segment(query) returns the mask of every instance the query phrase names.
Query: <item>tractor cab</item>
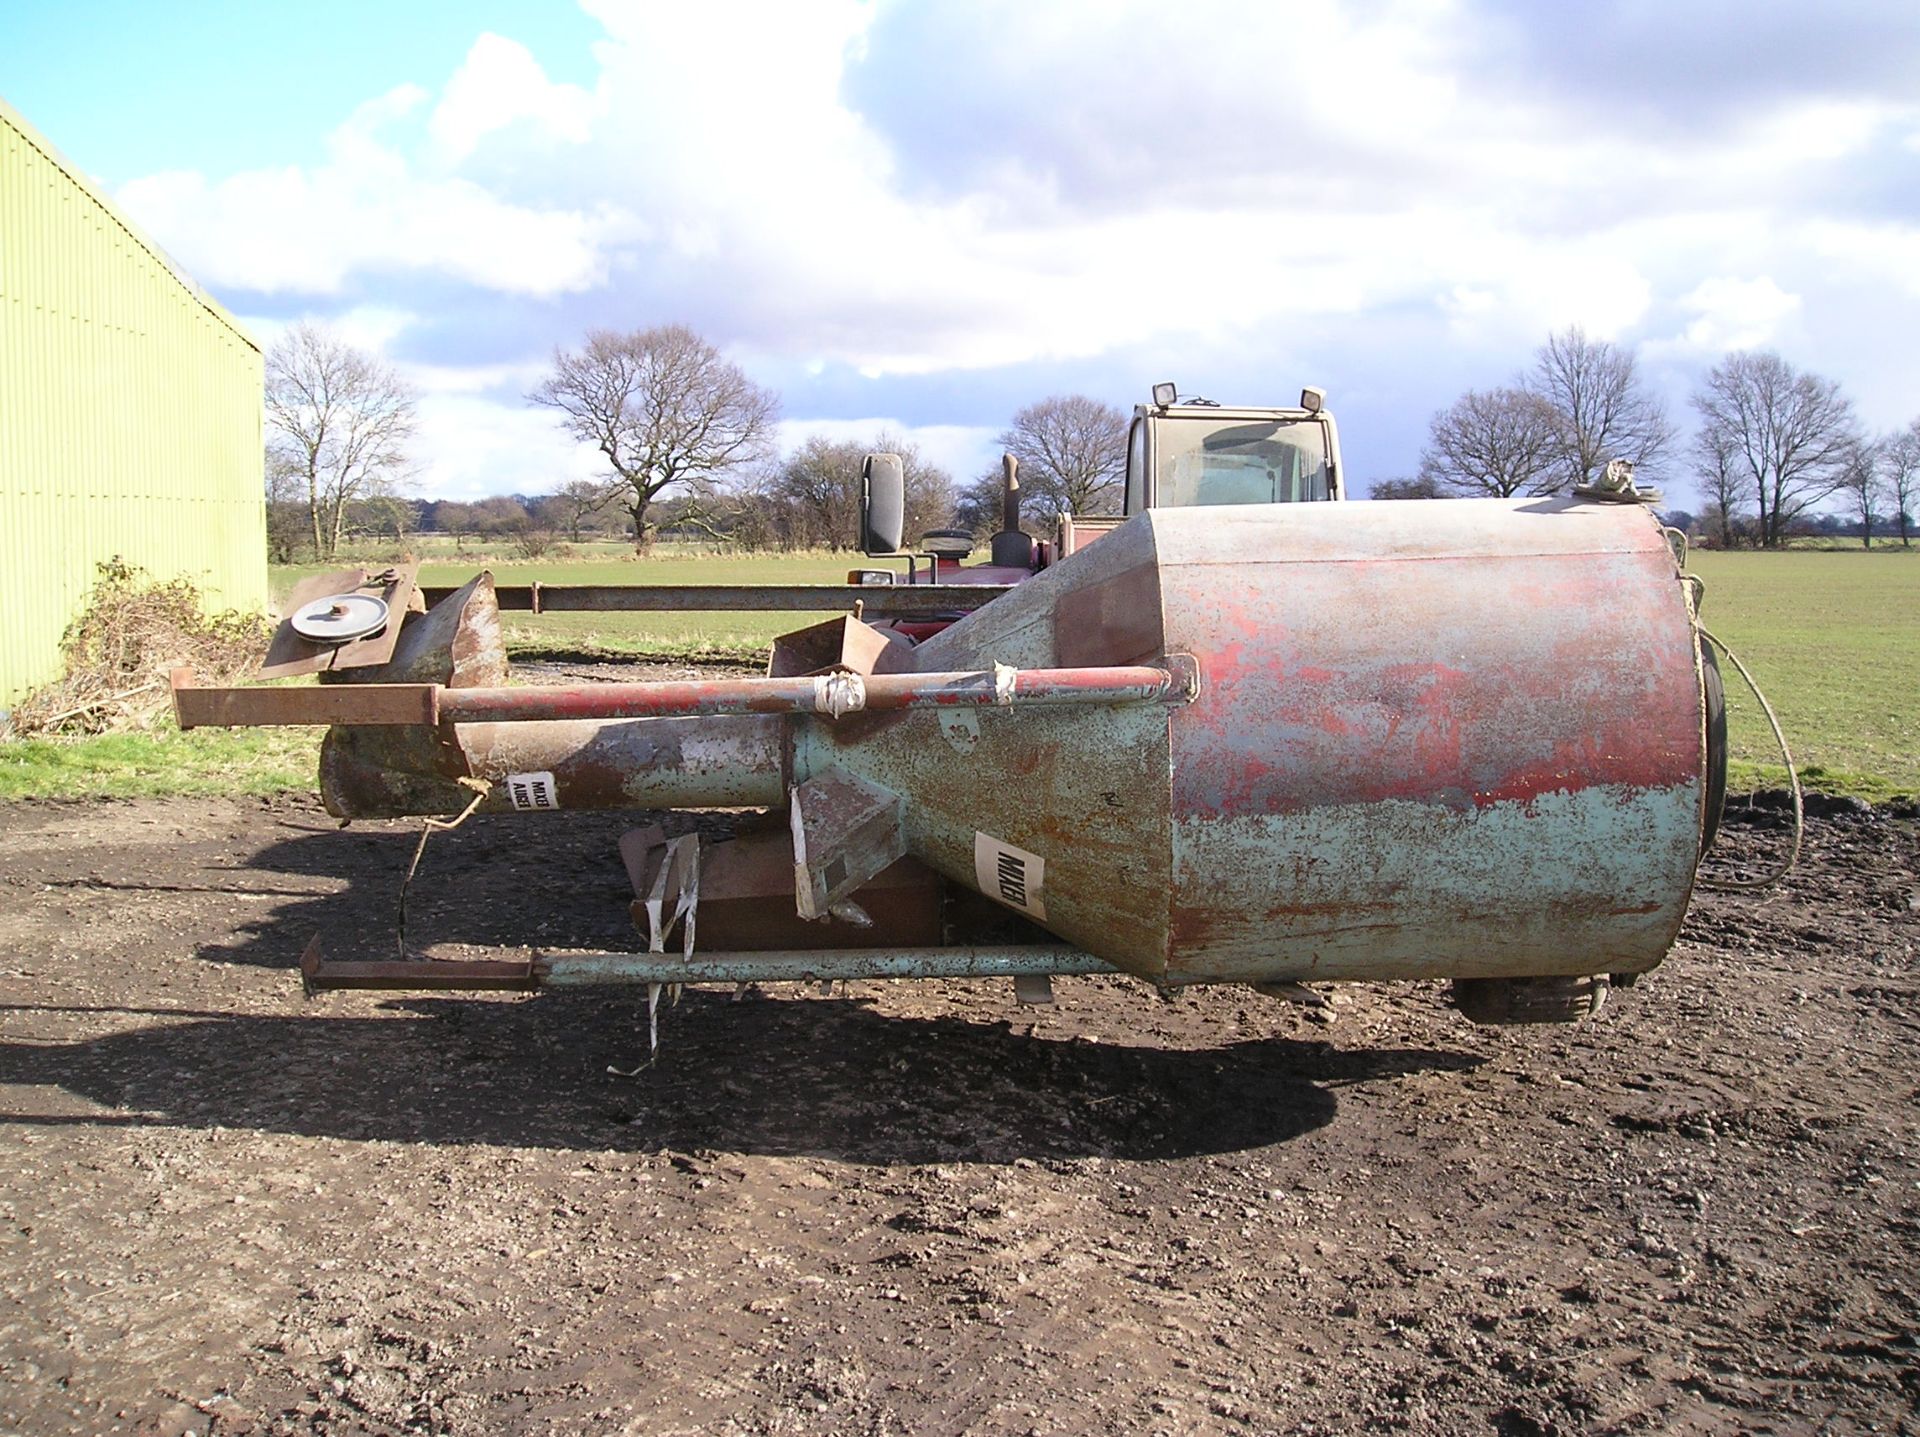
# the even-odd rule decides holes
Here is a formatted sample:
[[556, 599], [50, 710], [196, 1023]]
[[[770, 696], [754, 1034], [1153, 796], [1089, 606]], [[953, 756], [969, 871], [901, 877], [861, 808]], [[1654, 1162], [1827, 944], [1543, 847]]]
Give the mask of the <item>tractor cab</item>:
[[1338, 433], [1321, 389], [1304, 388], [1298, 408], [1231, 408], [1197, 397], [1180, 402], [1173, 384], [1155, 385], [1153, 404], [1137, 406], [1129, 433], [1123, 517], [1154, 508], [1326, 501], [1343, 498]]
[[[1317, 502], [1344, 498], [1338, 431], [1320, 388], [1304, 388], [1297, 408], [1228, 407], [1198, 396], [1181, 399], [1174, 384], [1155, 384], [1151, 404], [1136, 407], [1129, 431], [1121, 514], [1061, 514], [1054, 538], [1037, 541], [1021, 529], [1019, 472], [1011, 455], [1004, 459], [1002, 527], [992, 538], [987, 563], [963, 564], [975, 548], [971, 534], [944, 529], [922, 536], [904, 577], [882, 570], [861, 570], [850, 576], [855, 583], [1014, 584], [1084, 547], [1145, 509]], [[862, 478], [862, 550], [869, 555], [900, 557], [903, 534], [904, 486], [900, 460], [891, 454], [868, 455]]]

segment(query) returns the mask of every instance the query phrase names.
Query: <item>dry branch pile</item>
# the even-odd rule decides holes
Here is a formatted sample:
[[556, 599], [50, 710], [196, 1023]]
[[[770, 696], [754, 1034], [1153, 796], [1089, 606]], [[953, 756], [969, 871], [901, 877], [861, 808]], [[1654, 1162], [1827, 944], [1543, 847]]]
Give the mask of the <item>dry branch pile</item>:
[[116, 559], [98, 565], [99, 576], [82, 611], [63, 634], [64, 677], [29, 694], [12, 709], [12, 724], [17, 733], [92, 733], [151, 728], [168, 703], [170, 668], [187, 663], [202, 675], [223, 682], [242, 675], [255, 666], [270, 637], [272, 627], [262, 615], [231, 610], [208, 614], [197, 586], [185, 577], [158, 583], [140, 569]]

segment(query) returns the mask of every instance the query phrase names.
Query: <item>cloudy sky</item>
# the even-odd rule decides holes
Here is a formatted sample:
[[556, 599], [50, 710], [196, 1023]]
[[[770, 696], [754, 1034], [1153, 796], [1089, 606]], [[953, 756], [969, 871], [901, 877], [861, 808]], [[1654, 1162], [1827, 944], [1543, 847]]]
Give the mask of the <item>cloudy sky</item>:
[[1287, 403], [1305, 382], [1327, 387], [1356, 480], [1412, 472], [1429, 416], [1464, 389], [1506, 382], [1550, 329], [1574, 323], [1632, 348], [1684, 423], [1690, 386], [1727, 349], [1764, 345], [1843, 383], [1875, 430], [1920, 415], [1920, 15], [1911, 0], [1544, 6], [1528, 0], [1394, 0], [1349, 4], [990, 0], [340, 1], [323, 6], [11, 0], [0, 8], [0, 92], [265, 341], [298, 317], [323, 318], [398, 364], [423, 390], [424, 491], [445, 497], [542, 490], [594, 467], [521, 399], [554, 351], [593, 327], [688, 322], [782, 396], [788, 436], [905, 430], [964, 480], [990, 465], [994, 435], [1023, 402], [1075, 390], [1130, 407], [1159, 378], [1227, 402]]

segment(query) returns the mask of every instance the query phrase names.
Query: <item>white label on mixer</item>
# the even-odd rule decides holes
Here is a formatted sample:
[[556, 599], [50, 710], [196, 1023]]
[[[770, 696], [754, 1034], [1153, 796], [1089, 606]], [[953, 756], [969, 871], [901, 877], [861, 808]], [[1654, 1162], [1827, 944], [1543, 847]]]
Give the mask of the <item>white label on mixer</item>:
[[554, 774], [550, 770], [509, 775], [506, 781], [508, 791], [513, 807], [517, 810], [552, 811], [560, 808]]
[[1039, 856], [1006, 843], [983, 832], [976, 832], [975, 859], [977, 884], [983, 893], [1038, 920], [1045, 921], [1044, 894], [1045, 860]]

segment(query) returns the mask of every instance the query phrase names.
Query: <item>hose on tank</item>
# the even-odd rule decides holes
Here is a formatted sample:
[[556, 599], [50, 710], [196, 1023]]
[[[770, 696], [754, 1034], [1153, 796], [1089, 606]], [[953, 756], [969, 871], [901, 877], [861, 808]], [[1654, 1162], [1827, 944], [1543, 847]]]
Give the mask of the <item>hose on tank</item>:
[[1791, 872], [1801, 852], [1804, 836], [1804, 797], [1796, 765], [1779, 720], [1751, 673], [1733, 649], [1696, 621], [1697, 631], [1732, 663], [1756, 699], [1770, 726], [1786, 766], [1792, 798], [1793, 824], [1791, 846], [1785, 860], [1772, 871], [1757, 879], [1698, 879], [1699, 887], [1727, 891], [1755, 890], [1771, 886]]

